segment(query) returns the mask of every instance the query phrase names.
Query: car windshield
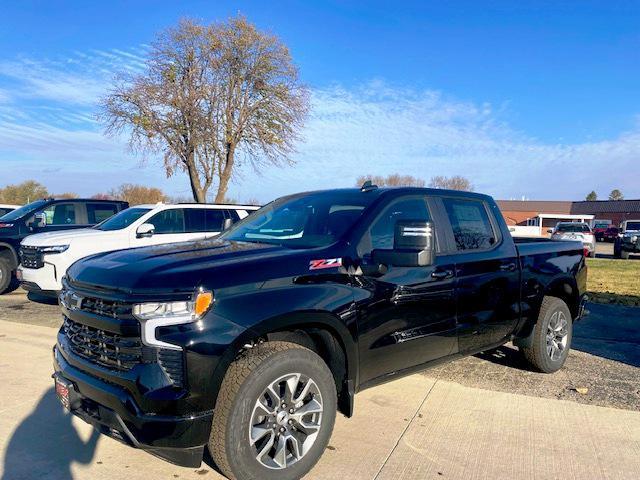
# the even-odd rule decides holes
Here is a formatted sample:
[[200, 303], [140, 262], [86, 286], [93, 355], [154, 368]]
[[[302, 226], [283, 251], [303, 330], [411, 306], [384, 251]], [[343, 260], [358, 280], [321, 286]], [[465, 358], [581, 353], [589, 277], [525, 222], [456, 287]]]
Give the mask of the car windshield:
[[570, 232], [571, 233], [579, 232], [584, 233], [590, 233], [590, 229], [587, 225], [579, 223], [569, 223], [565, 224], [558, 224], [556, 231], [560, 233]]
[[342, 237], [345, 233], [361, 216], [363, 212], [375, 197], [359, 191], [349, 192], [318, 192], [281, 198], [253, 213], [221, 235], [221, 239], [237, 241], [275, 244], [293, 248], [310, 248], [330, 245]]
[[640, 221], [636, 221], [632, 222], [627, 222], [626, 225], [626, 231], [640, 231]]
[[37, 200], [21, 207], [6, 214], [0, 218], [1, 221], [13, 221], [18, 219], [26, 215], [31, 213], [43, 205], [47, 203], [46, 200]]
[[113, 216], [94, 226], [93, 228], [104, 231], [111, 231], [124, 229], [140, 218], [140, 217], [151, 210], [148, 208], [132, 207], [124, 210]]

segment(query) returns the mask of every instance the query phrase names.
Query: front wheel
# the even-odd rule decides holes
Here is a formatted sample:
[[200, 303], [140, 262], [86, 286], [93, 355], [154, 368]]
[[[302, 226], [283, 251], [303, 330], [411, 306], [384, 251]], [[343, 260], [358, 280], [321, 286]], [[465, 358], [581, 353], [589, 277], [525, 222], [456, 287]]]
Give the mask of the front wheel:
[[299, 345], [287, 342], [266, 342], [248, 350], [229, 367], [222, 384], [215, 410], [209, 445], [209, 449], [216, 464], [229, 479], [298, 479], [310, 471], [322, 454], [332, 434], [337, 408], [337, 396], [333, 375], [323, 360], [312, 351]]
[[630, 252], [623, 250], [621, 250], [620, 254], [620, 258], [626, 260], [628, 260], [630, 257]]
[[572, 321], [571, 314], [567, 305], [561, 298], [548, 296], [543, 299], [537, 322], [534, 328], [531, 347], [519, 347], [528, 362], [536, 369], [545, 373], [552, 373], [560, 369], [566, 361], [570, 348], [572, 337]]
[[13, 289], [14, 282], [13, 277], [13, 271], [10, 264], [8, 260], [4, 258], [0, 258], [0, 294], [7, 293]]

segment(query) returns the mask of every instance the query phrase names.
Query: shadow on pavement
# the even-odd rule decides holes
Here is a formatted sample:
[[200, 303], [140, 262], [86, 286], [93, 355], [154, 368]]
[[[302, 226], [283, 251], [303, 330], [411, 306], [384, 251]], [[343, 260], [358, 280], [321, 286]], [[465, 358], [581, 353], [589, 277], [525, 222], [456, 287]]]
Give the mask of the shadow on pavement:
[[628, 364], [640, 368], [640, 308], [601, 304], [589, 303], [587, 307], [589, 314], [574, 326], [574, 332], [572, 348], [594, 355]]
[[[632, 366], [640, 367], [640, 308], [615, 305], [610, 305], [589, 303], [587, 309], [590, 313], [575, 324], [571, 348], [593, 355], [627, 364]], [[532, 371], [528, 364], [519, 353], [517, 349], [507, 346], [503, 346], [495, 349], [479, 353], [475, 357], [497, 364], [522, 370]]]
[[54, 389], [50, 388], [42, 397], [32, 413], [22, 421], [12, 434], [5, 451], [3, 480], [11, 480], [44, 478], [54, 480], [72, 480], [71, 463], [88, 464], [93, 460], [98, 440], [99, 433], [94, 429], [86, 442], [81, 439], [71, 422], [72, 415], [65, 412], [56, 397]]

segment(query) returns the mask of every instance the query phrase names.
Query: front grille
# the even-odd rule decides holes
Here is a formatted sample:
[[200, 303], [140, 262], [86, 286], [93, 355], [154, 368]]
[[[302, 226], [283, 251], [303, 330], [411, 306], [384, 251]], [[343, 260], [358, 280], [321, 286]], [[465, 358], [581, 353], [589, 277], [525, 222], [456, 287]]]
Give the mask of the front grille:
[[82, 297], [80, 308], [81, 310], [102, 316], [105, 316], [115, 318], [126, 316], [131, 314], [131, 305], [117, 301], [113, 301], [90, 297]]
[[143, 362], [144, 348], [139, 337], [126, 337], [78, 323], [65, 317], [63, 325], [63, 331], [68, 340], [69, 346], [74, 353], [101, 366], [123, 371], [128, 371], [135, 365]]
[[26, 268], [34, 269], [38, 269], [44, 267], [43, 255], [38, 247], [25, 246], [21, 246], [20, 250], [20, 254], [21, 264]]

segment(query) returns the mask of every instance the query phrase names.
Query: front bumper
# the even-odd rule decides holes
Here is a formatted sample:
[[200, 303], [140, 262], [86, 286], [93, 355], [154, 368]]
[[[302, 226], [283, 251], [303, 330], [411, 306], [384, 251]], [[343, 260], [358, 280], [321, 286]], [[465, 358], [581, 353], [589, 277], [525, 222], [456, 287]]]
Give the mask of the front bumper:
[[18, 279], [25, 290], [37, 293], [46, 294], [46, 292], [55, 292], [60, 291], [62, 287], [61, 284], [57, 269], [53, 264], [45, 263], [43, 267], [35, 269], [22, 266], [19, 267]]
[[173, 416], [142, 412], [133, 395], [120, 385], [101, 379], [73, 366], [68, 352], [63, 352], [59, 343], [53, 349], [54, 377], [60, 377], [72, 384], [73, 390], [70, 396], [70, 411], [105, 434], [130, 446], [143, 449], [148, 452], [178, 465], [196, 468], [201, 463], [205, 445], [208, 440], [214, 411], [208, 411], [195, 414]]

